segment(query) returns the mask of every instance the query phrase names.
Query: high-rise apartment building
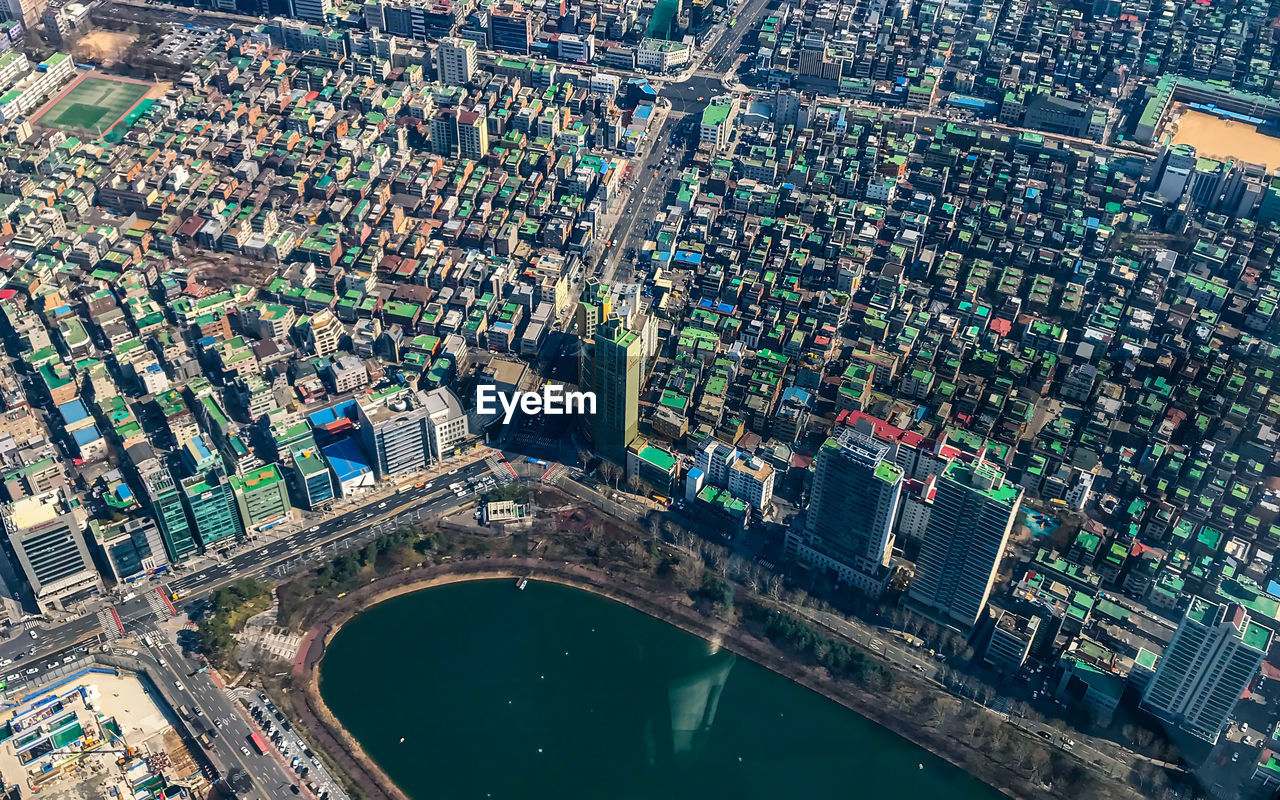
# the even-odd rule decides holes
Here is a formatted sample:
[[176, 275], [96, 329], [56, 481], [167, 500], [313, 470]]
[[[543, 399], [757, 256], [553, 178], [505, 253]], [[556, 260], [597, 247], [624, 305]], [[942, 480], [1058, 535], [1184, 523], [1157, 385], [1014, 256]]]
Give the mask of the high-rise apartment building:
[[993, 465], [980, 461], [969, 465], [953, 460], [937, 478], [935, 496], [909, 592], [910, 601], [968, 630], [978, 621], [984, 610], [1021, 501], [1022, 489], [1006, 480], [1003, 472]]
[[485, 157], [489, 151], [487, 116], [472, 109], [471, 111], [462, 111], [457, 114], [457, 123], [456, 134], [459, 155], [463, 158], [474, 160], [479, 160]]
[[1237, 702], [1257, 672], [1272, 643], [1269, 629], [1251, 621], [1245, 609], [1237, 604], [1214, 604], [1195, 596], [1188, 606], [1176, 631], [1143, 695], [1141, 706], [1162, 720], [1210, 743], [1215, 743], [1228, 722]]
[[620, 320], [612, 319], [601, 325], [590, 342], [585, 344], [580, 361], [581, 382], [584, 389], [594, 392], [596, 399], [596, 413], [590, 418], [589, 433], [596, 453], [618, 464], [626, 464], [627, 445], [638, 435], [640, 389], [643, 378], [644, 352], [640, 335], [627, 329]]
[[788, 535], [787, 549], [797, 560], [834, 573], [840, 579], [869, 594], [879, 595], [888, 579], [894, 519], [900, 502], [903, 480], [903, 470], [890, 461], [888, 445], [850, 428], [842, 428], [827, 440], [818, 453], [809, 506], [803, 531]]
[[309, 320], [308, 331], [308, 338], [314, 352], [318, 357], [325, 357], [339, 350], [342, 335], [345, 331], [343, 324], [331, 311], [323, 310], [312, 315]]
[[60, 491], [53, 491], [22, 498], [6, 505], [0, 513], [6, 534], [40, 610], [62, 607], [64, 602], [102, 589], [102, 582], [85, 542], [80, 521], [61, 501]]
[[455, 37], [446, 37], [440, 40], [436, 52], [437, 73], [441, 83], [452, 86], [468, 84], [477, 68], [477, 47], [475, 42]]
[[457, 157], [459, 153], [459, 140], [458, 111], [453, 108], [442, 108], [437, 111], [431, 122], [431, 150], [436, 153], [448, 157]]

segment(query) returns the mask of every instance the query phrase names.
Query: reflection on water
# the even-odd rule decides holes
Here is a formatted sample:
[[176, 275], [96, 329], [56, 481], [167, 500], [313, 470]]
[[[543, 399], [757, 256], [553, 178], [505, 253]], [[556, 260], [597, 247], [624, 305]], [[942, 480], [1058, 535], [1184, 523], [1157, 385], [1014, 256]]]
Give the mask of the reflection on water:
[[688, 674], [674, 676], [668, 681], [665, 702], [648, 704], [656, 710], [666, 709], [667, 715], [660, 717], [656, 715], [650, 720], [651, 743], [650, 762], [655, 764], [669, 757], [675, 761], [691, 756], [696, 756], [712, 728], [720, 698], [736, 659], [735, 655], [727, 651], [709, 654], [697, 670]]

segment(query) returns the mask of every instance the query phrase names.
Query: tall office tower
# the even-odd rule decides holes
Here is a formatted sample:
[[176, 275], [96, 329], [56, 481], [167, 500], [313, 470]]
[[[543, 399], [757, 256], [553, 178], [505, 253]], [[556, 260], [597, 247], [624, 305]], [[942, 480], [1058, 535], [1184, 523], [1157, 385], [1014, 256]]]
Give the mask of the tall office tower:
[[491, 8], [489, 20], [490, 24], [490, 40], [492, 49], [521, 54], [529, 55], [532, 36], [530, 15], [521, 3], [510, 0], [505, 0]]
[[194, 555], [198, 548], [183, 504], [182, 493], [170, 469], [157, 459], [149, 459], [145, 464], [138, 466], [139, 474], [148, 494], [170, 561], [178, 563]]
[[627, 329], [619, 319], [611, 319], [599, 326], [591, 342], [584, 344], [580, 365], [582, 387], [596, 395], [596, 412], [589, 421], [589, 432], [596, 454], [619, 464], [626, 464], [627, 445], [638, 435], [639, 397], [643, 376], [644, 355], [642, 338], [639, 334]]
[[62, 504], [59, 490], [22, 498], [6, 505], [0, 513], [5, 531], [41, 611], [61, 607], [63, 602], [102, 589], [102, 581], [93, 563], [83, 536], [80, 520]]
[[880, 595], [889, 577], [889, 562], [893, 541], [892, 528], [900, 500], [904, 476], [902, 470], [890, 461], [888, 445], [853, 429], [843, 428], [827, 439], [818, 453], [809, 506], [803, 532], [788, 535], [787, 548], [800, 561], [832, 572], [840, 579], [871, 595]]
[[1258, 671], [1271, 643], [1271, 631], [1251, 621], [1245, 609], [1237, 604], [1214, 604], [1195, 596], [1190, 603], [1142, 698], [1142, 707], [1164, 721], [1210, 743], [1215, 743], [1243, 693]]
[[937, 478], [934, 505], [924, 535], [915, 575], [910, 585], [909, 598], [912, 602], [934, 611], [968, 629], [976, 623], [983, 612], [1012, 528], [1022, 496], [1022, 488], [1006, 481], [1003, 472], [993, 465], [981, 461], [971, 464], [952, 461]]
[[427, 392], [422, 391], [397, 397], [388, 406], [372, 405], [358, 407], [361, 441], [379, 479], [412, 472], [426, 467], [434, 461], [450, 455], [460, 442], [469, 435], [465, 413], [455, 395], [446, 387]]
[[389, 405], [358, 405], [361, 442], [378, 479], [412, 472], [426, 467], [430, 462], [427, 428], [429, 412], [410, 395], [395, 398]]
[[455, 37], [444, 37], [439, 43], [436, 51], [437, 71], [440, 82], [446, 85], [464, 85], [470, 81], [477, 68], [477, 47], [475, 42]]
[[233, 489], [222, 470], [214, 467], [201, 474], [184, 479], [181, 483], [183, 493], [196, 535], [204, 548], [220, 543], [224, 545], [241, 536], [243, 531]]
[[433, 459], [440, 460], [454, 455], [460, 443], [470, 437], [467, 415], [456, 395], [445, 386], [421, 394], [421, 401], [428, 414], [427, 433], [429, 452]]
[[332, 473], [313, 437], [309, 436], [304, 440], [289, 446], [296, 481], [308, 509], [315, 510], [331, 505], [335, 499], [335, 490]]
[[0, 17], [18, 21], [22, 24], [23, 28], [30, 28], [39, 23], [47, 3], [42, 0], [7, 0], [0, 5]]

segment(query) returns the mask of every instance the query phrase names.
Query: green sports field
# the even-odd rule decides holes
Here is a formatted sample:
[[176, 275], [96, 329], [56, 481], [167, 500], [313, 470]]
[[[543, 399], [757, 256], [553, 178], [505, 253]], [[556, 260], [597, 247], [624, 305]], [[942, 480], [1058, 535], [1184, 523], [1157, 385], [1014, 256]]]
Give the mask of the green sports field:
[[36, 123], [43, 127], [69, 131], [81, 132], [92, 135], [102, 135], [146, 94], [150, 87], [146, 84], [121, 81], [89, 75], [83, 78], [50, 106], [37, 118]]

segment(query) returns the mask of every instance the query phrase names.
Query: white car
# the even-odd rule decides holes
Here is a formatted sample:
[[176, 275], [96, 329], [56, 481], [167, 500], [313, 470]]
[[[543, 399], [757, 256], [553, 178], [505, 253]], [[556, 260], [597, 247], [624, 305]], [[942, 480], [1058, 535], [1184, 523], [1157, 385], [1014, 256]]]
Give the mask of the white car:
[[240, 749], [243, 754], [247, 757], [251, 755], [250, 750], [246, 747], [242, 746]]

